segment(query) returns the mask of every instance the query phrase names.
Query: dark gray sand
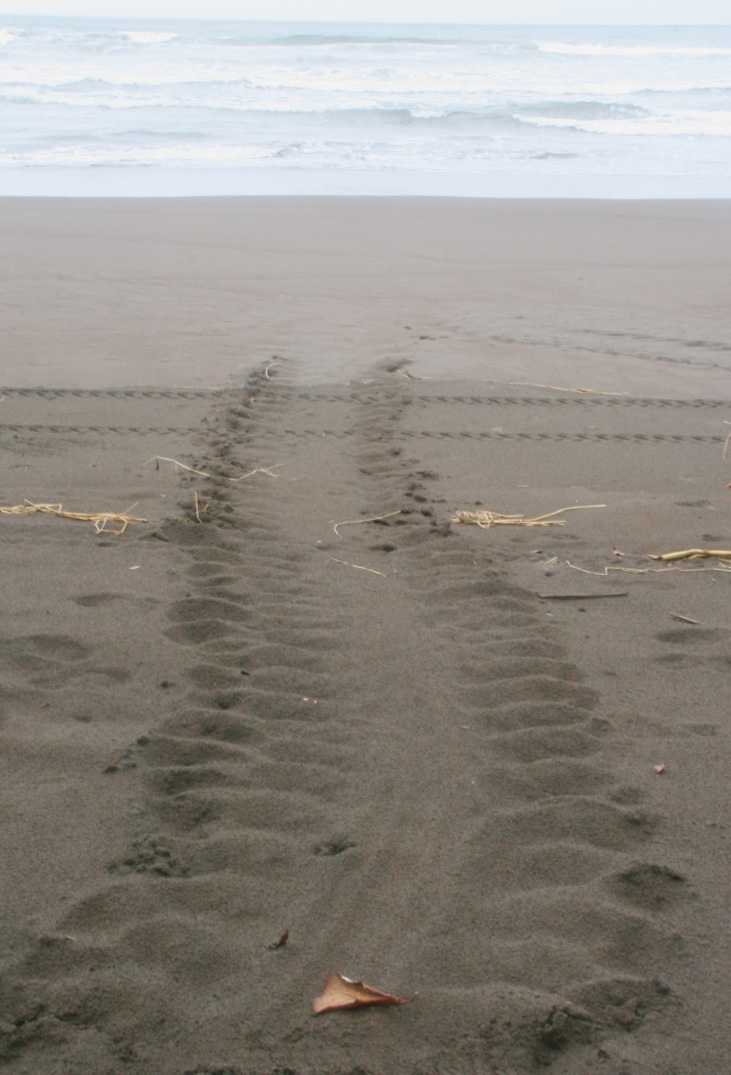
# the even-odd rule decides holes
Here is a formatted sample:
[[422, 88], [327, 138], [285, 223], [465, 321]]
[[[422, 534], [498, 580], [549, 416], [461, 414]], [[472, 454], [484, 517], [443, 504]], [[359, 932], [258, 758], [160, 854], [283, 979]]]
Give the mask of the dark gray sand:
[[[0, 647], [0, 1059], [10, 1075], [193, 1075], [347, 1075], [526, 1075], [688, 1075], [731, 1068], [729, 939], [730, 575], [719, 560], [685, 562], [668, 571], [646, 554], [693, 548], [731, 549], [729, 459], [723, 459], [731, 394], [718, 391], [721, 361], [686, 367], [694, 386], [706, 372], [710, 391], [646, 393], [630, 382], [611, 395], [508, 384], [498, 378], [428, 380], [419, 366], [381, 357], [346, 383], [303, 383], [302, 365], [272, 347], [266, 362], [221, 389], [25, 389], [23, 364], [9, 365], [0, 406], [1, 505], [60, 502], [67, 511], [123, 511], [145, 519], [119, 535], [96, 533], [92, 524], [42, 515], [0, 515], [4, 579]], [[410, 1005], [312, 1016], [310, 1003], [334, 970], [403, 997], [418, 994]], [[600, 505], [565, 514], [565, 526], [477, 528], [450, 521], [459, 509], [535, 516], [574, 505]], [[558, 379], [549, 360], [526, 378], [550, 385]], [[644, 385], [645, 360], [623, 354]]]

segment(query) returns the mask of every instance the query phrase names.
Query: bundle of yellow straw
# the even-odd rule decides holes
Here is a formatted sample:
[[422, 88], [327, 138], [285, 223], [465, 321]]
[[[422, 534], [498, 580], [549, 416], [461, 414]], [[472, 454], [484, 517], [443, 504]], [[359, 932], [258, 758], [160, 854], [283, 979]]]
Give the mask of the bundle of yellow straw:
[[[119, 513], [108, 512], [85, 513], [64, 511], [61, 504], [37, 504], [27, 501], [23, 505], [11, 506], [0, 506], [0, 514], [15, 515], [28, 515], [36, 513], [47, 514], [68, 519], [93, 523], [97, 533], [103, 532], [117, 535], [121, 535], [129, 524], [148, 522], [146, 519], [135, 517], [129, 514], [133, 505], [127, 511]], [[118, 529], [110, 529], [108, 524], [117, 524]]]
[[554, 518], [568, 511], [595, 508], [602, 508], [607, 505], [577, 505], [558, 510], [535, 518], [527, 518], [521, 515], [506, 515], [485, 509], [477, 512], [458, 511], [451, 521], [466, 524], [474, 524], [486, 529], [499, 525], [507, 525], [533, 527], [540, 526], [565, 525], [565, 520]]

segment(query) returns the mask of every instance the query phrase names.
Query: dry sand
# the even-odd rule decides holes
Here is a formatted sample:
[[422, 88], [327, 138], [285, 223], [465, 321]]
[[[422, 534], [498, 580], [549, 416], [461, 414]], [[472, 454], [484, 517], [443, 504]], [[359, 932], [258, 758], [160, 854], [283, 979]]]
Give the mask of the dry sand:
[[[731, 575], [717, 559], [665, 569], [646, 554], [730, 546], [731, 457], [722, 458], [731, 419], [731, 335], [727, 315], [731, 203], [606, 204], [254, 199], [178, 203], [7, 201], [0, 205], [3, 354], [0, 505], [59, 501], [70, 511], [132, 510], [145, 520], [118, 536], [49, 515], [0, 515], [4, 571], [0, 653], [0, 1066], [13, 1075], [272, 1075], [525, 1075], [691, 1075], [731, 1070], [729, 908]], [[312, 1016], [311, 1001], [334, 970], [414, 1001], [410, 1005]], [[458, 509], [536, 515], [596, 503], [565, 515], [565, 526], [480, 528], [451, 522]], [[178, 459], [199, 474], [153, 458]]]

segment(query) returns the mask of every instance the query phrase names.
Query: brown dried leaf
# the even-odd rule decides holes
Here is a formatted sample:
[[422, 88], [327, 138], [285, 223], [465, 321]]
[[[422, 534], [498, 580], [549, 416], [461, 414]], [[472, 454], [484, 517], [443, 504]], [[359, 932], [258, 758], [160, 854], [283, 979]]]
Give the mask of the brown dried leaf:
[[353, 981], [337, 973], [333, 973], [329, 976], [324, 985], [322, 995], [312, 1001], [313, 1013], [318, 1014], [335, 1010], [356, 1008], [374, 1005], [405, 1005], [415, 998], [399, 998], [369, 986], [360, 981]]

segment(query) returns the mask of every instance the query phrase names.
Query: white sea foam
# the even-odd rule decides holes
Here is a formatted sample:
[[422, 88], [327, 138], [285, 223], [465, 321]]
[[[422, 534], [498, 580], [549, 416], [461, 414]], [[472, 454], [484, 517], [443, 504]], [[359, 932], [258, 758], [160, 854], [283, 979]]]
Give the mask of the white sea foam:
[[520, 121], [540, 127], [551, 127], [569, 129], [616, 137], [641, 135], [646, 136], [710, 136], [716, 138], [731, 138], [731, 111], [721, 112], [703, 112], [686, 110], [672, 113], [660, 113], [643, 116], [615, 118], [589, 119], [516, 115]]
[[125, 31], [120, 34], [120, 39], [129, 41], [134, 44], [145, 45], [153, 45], [164, 44], [176, 40], [177, 36], [176, 33], [141, 31]]
[[17, 18], [0, 31], [3, 64], [0, 68], [0, 168], [140, 168], [155, 171], [190, 169], [374, 174], [401, 169], [460, 177], [517, 173], [535, 176], [696, 176], [731, 180], [731, 28], [561, 28], [560, 35], [527, 27], [334, 25], [155, 20]]
[[698, 47], [676, 45], [672, 46], [637, 45], [624, 46], [583, 43], [576, 44], [556, 41], [552, 42], [541, 42], [537, 45], [540, 51], [571, 56], [604, 57], [625, 57], [631, 59], [651, 57], [690, 57], [694, 58], [717, 57], [731, 57], [731, 48], [710, 46]]
[[231, 146], [187, 144], [145, 147], [140, 145], [125, 147], [102, 146], [93, 143], [76, 145], [56, 145], [28, 152], [0, 153], [0, 167], [88, 166], [160, 166], [180, 168], [210, 166], [215, 162], [220, 166], [231, 167], [243, 167], [276, 158], [276, 149], [253, 145]]

